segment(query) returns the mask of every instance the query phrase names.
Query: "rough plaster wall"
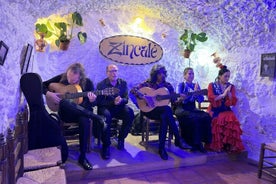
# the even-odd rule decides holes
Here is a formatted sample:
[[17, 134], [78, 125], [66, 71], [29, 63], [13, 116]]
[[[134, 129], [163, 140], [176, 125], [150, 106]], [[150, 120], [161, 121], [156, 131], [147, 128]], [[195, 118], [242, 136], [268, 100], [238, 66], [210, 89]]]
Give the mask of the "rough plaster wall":
[[[20, 94], [19, 89], [20, 69], [19, 65], [23, 46], [28, 43], [34, 44], [34, 24], [38, 18], [48, 16], [52, 14], [66, 14], [78, 10], [84, 18], [84, 29], [88, 34], [88, 42], [81, 46], [76, 39], [72, 40], [69, 50], [65, 52], [52, 50], [48, 47], [45, 53], [34, 52], [31, 61], [30, 71], [39, 73], [44, 81], [54, 75], [64, 71], [68, 65], [76, 61], [83, 63], [90, 78], [96, 83], [105, 77], [105, 67], [110, 61], [101, 56], [98, 50], [98, 44], [103, 38], [119, 34], [128, 34], [142, 36], [155, 41], [163, 47], [164, 55], [159, 63], [166, 66], [169, 74], [168, 79], [175, 87], [182, 79], [182, 72], [189, 62], [196, 72], [196, 80], [200, 83], [202, 88], [206, 88], [209, 82], [214, 80], [219, 69], [215, 68], [210, 55], [217, 50], [224, 63], [232, 70], [231, 81], [236, 85], [239, 101], [234, 110], [240, 121], [244, 132], [242, 138], [249, 153], [249, 159], [258, 160], [260, 143], [276, 141], [275, 124], [276, 120], [275, 109], [275, 79], [260, 77], [260, 54], [265, 53], [275, 52], [276, 44], [276, 34], [275, 1], [261, 1], [249, 0], [245, 2], [237, 0], [226, 1], [220, 0], [194, 0], [190, 1], [168, 0], [151, 1], [143, 0], [134, 2], [130, 0], [89, 1], [84, 0], [72, 1], [57, 0], [53, 1], [41, 0], [0, 0], [0, 37], [10, 48], [5, 64], [0, 66], [1, 84], [0, 106], [1, 132], [5, 131], [8, 126], [13, 126], [13, 120], [20, 104]], [[203, 44], [199, 44], [191, 57], [191, 61], [182, 59], [182, 48], [178, 38], [185, 28], [206, 32], [210, 39]], [[146, 79], [152, 65], [135, 66], [118, 64], [121, 77], [127, 79], [130, 88], [139, 82]], [[146, 34], [136, 33], [126, 28], [134, 16], [140, 15], [145, 15], [144, 19], [149, 27], [153, 29], [153, 34]], [[99, 19], [104, 19], [106, 27], [99, 24]], [[166, 38], [161, 37], [162, 33], [166, 33]]]

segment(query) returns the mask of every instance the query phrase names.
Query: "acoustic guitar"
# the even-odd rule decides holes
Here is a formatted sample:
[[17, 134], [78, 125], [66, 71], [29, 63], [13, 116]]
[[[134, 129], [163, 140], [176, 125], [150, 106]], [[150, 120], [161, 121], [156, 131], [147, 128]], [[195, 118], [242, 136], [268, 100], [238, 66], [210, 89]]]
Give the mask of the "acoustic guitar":
[[[83, 101], [83, 97], [86, 97], [88, 93], [89, 92], [82, 92], [82, 90], [80, 86], [78, 85], [66, 85], [59, 83], [51, 83], [48, 88], [49, 88], [49, 91], [53, 92], [58, 93], [58, 96], [62, 99], [72, 99], [69, 101], [71, 101], [77, 104], [81, 104]], [[109, 88], [108, 88], [101, 90], [90, 91], [92, 92], [96, 95], [100, 95], [109, 96], [119, 94], [119, 89], [113, 87]], [[50, 110], [55, 112], [58, 111], [59, 105], [46, 96], [46, 103]]]
[[[168, 89], [164, 87], [163, 88], [155, 89], [157, 90], [147, 87], [143, 87], [136, 91], [138, 96], [136, 99], [137, 99], [137, 103], [140, 110], [144, 112], [149, 112], [155, 108], [156, 107], [161, 106], [165, 106], [169, 104], [171, 98], [175, 98], [180, 97], [180, 94], [175, 94], [177, 93], [171, 94], [169, 93]], [[186, 96], [196, 95], [200, 95], [207, 94], [207, 89], [203, 89], [197, 91], [185, 93]]]

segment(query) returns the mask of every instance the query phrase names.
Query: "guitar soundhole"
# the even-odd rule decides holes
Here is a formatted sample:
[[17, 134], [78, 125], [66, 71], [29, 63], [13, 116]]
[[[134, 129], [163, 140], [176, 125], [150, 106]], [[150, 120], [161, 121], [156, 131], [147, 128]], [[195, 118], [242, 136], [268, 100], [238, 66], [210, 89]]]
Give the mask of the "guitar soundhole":
[[162, 100], [162, 97], [160, 95], [156, 95], [155, 99], [158, 101]]

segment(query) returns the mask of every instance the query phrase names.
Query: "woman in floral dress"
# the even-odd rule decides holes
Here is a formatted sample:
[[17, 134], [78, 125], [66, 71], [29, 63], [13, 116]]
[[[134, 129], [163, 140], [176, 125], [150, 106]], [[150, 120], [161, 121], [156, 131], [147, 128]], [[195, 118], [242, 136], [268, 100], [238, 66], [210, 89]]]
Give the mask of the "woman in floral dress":
[[230, 71], [228, 70], [226, 66], [221, 65], [219, 71], [218, 76], [215, 81], [209, 84], [208, 89], [208, 99], [210, 102], [208, 109], [209, 114], [212, 118], [212, 143], [207, 147], [212, 150], [220, 152], [221, 151], [233, 152], [237, 153], [243, 151], [244, 149], [241, 138], [242, 131], [240, 127], [240, 123], [231, 109], [231, 107], [236, 105], [237, 99], [235, 92], [235, 86], [229, 82], [230, 75]]

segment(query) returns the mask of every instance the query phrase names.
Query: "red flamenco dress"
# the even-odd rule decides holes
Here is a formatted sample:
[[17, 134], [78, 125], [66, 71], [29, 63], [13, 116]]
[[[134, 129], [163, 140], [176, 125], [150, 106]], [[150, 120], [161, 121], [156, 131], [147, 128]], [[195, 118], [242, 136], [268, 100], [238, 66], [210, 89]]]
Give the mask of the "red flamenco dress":
[[237, 99], [235, 92], [235, 87], [230, 83], [227, 85], [232, 85], [231, 90], [232, 95], [231, 100], [228, 96], [222, 99], [215, 101], [214, 99], [219, 95], [223, 93], [218, 83], [214, 82], [209, 84], [208, 89], [208, 100], [210, 101], [210, 105], [207, 110], [212, 118], [212, 143], [208, 146], [211, 150], [219, 152], [224, 151], [238, 153], [244, 150], [244, 145], [243, 147], [242, 141], [240, 137], [242, 133], [239, 122], [235, 115], [231, 109], [231, 105], [232, 106], [236, 105]]

